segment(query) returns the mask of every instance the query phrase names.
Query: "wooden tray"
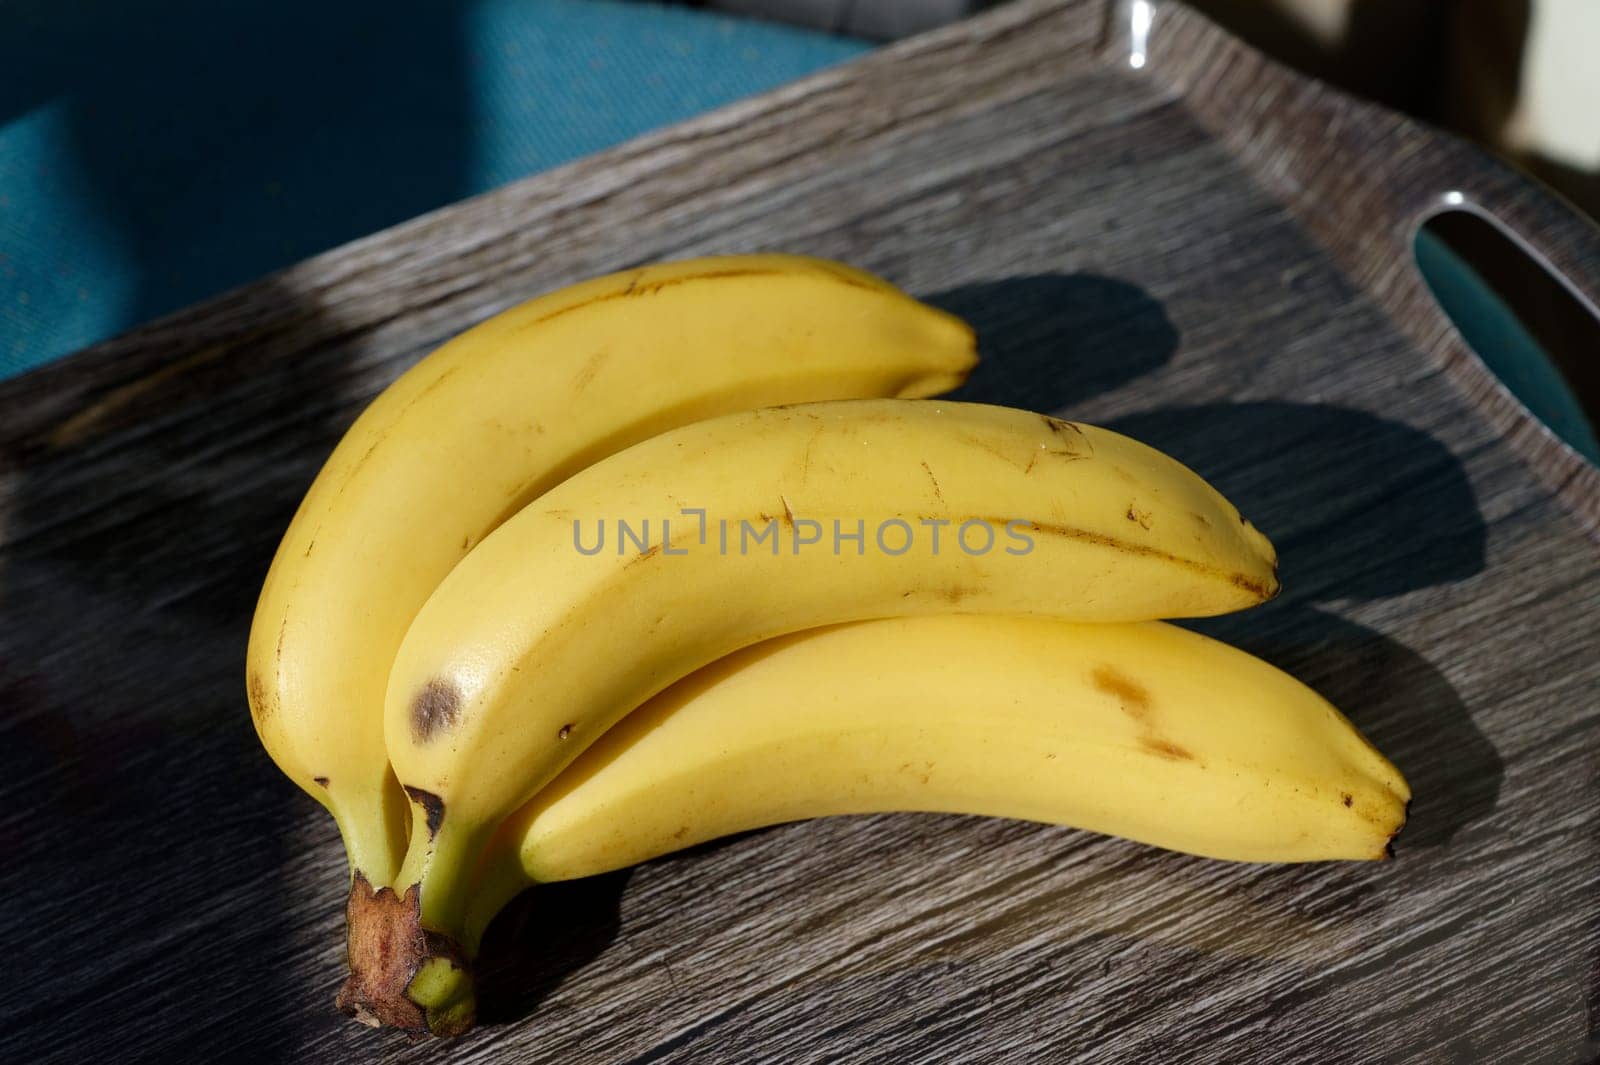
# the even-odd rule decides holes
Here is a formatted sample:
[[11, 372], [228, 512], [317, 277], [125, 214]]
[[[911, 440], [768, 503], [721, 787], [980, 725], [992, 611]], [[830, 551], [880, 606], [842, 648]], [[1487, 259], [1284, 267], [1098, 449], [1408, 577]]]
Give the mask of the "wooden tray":
[[[379, 234], [0, 387], [0, 842], [3, 846], [6, 1060], [496, 1061], [1576, 1061], [1593, 1055], [1600, 962], [1600, 476], [1523, 412], [1469, 354], [1423, 290], [1408, 248], [1418, 219], [1455, 198], [1499, 217], [1592, 298], [1600, 271], [1600, 236], [1540, 188], [1463, 144], [1284, 72], [1176, 4], [1157, 4], [1142, 67], [1133, 65], [1129, 10], [1097, 0], [1027, 1]], [[257, 744], [244, 703], [242, 653], [258, 583], [302, 490], [360, 405], [439, 341], [519, 299], [581, 277], [665, 257], [756, 248], [834, 255], [882, 273], [976, 322], [988, 360], [963, 394], [1109, 424], [1170, 450], [1221, 486], [1281, 547], [1288, 594], [1267, 609], [1206, 627], [1281, 664], [1341, 703], [1410, 777], [1418, 797], [1396, 861], [1378, 866], [1233, 867], [1051, 827], [951, 817], [847, 818], [770, 830], [615, 876], [532, 892], [495, 934], [481, 1032], [443, 1050], [358, 1028], [333, 1012], [345, 871], [330, 820], [276, 772]]]

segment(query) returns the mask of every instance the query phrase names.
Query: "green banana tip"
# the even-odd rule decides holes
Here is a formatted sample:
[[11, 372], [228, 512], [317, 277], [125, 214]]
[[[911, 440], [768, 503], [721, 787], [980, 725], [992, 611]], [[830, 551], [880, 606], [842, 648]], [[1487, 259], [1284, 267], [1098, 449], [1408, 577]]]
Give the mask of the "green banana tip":
[[447, 936], [424, 929], [420, 922], [420, 886], [412, 884], [403, 894], [390, 887], [375, 888], [359, 871], [353, 876], [347, 907], [347, 953], [350, 973], [334, 999], [337, 1008], [356, 1021], [373, 1027], [388, 1026], [416, 1037], [461, 1035], [471, 1028], [475, 1020], [475, 993], [470, 964], [462, 948]]

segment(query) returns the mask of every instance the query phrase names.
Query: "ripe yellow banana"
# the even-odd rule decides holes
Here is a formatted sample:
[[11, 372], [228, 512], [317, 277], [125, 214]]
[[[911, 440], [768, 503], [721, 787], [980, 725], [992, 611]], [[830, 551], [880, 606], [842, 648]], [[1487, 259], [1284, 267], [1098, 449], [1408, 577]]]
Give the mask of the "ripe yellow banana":
[[913, 300], [879, 279], [833, 263], [791, 256], [759, 255], [666, 263], [592, 280], [520, 305], [466, 332], [406, 372], [362, 413], [317, 477], [284, 537], [263, 587], [248, 645], [248, 696], [259, 736], [279, 767], [335, 814], [355, 872], [376, 884], [392, 880], [405, 846], [407, 804], [388, 767], [383, 738], [383, 696], [391, 662], [415, 613], [453, 566], [504, 519], [578, 469], [655, 433], [708, 416], [776, 403], [852, 397], [932, 395], [959, 384], [975, 361], [973, 336], [962, 322]]
[[[867, 621], [801, 632], [746, 648], [687, 677], [626, 717], [501, 826], [489, 853], [514, 867], [516, 887], [601, 874], [733, 833], [817, 816], [893, 811], [972, 813], [1068, 825], [1207, 857], [1253, 863], [1385, 858], [1411, 794], [1401, 774], [1328, 701], [1280, 669], [1223, 643], [1166, 623], [1084, 624], [1035, 617], [928, 616]], [[474, 900], [474, 927], [480, 928], [507, 898], [489, 891]]]
[[[621, 721], [499, 828], [476, 879], [462, 941], [471, 954], [490, 918], [525, 885], [599, 874], [737, 832], [818, 816], [894, 811], [975, 813], [1074, 826], [1208, 857], [1248, 862], [1381, 859], [1404, 822], [1410, 791], [1402, 775], [1327, 701], [1279, 669], [1227, 645], [1165, 623], [1084, 624], [1037, 618], [930, 616], [869, 621], [801, 632], [747, 648], [691, 674]], [[470, 1015], [470, 998], [458, 989], [456, 1018]]]
[[[671, 683], [727, 653], [769, 637], [829, 623], [875, 617], [958, 612], [1048, 615], [1087, 622], [1216, 614], [1253, 605], [1276, 593], [1275, 557], [1269, 542], [1200, 477], [1158, 452], [1111, 432], [1015, 410], [968, 403], [865, 401], [814, 404], [725, 416], [662, 434], [571, 477], [501, 526], [449, 575], [415, 618], [392, 669], [385, 713], [389, 756], [415, 804], [410, 847], [397, 884], [402, 899], [415, 893], [423, 930], [458, 931], [472, 866], [493, 828], [621, 716]], [[596, 549], [601, 523], [610, 523], [614, 538]]]

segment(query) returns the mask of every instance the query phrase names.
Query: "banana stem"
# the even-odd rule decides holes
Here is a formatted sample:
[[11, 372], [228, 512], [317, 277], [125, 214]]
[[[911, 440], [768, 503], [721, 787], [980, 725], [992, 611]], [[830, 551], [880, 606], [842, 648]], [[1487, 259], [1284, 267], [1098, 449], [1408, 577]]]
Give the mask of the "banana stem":
[[385, 1025], [416, 1035], [459, 1035], [471, 1028], [475, 1018], [475, 994], [468, 959], [453, 938], [423, 929], [420, 917], [419, 890], [415, 884], [402, 894], [389, 887], [375, 888], [359, 873], [353, 879], [347, 907], [349, 976], [335, 997], [337, 1009], [361, 1023], [374, 1027]]
[[478, 859], [493, 831], [457, 822], [442, 821], [414, 834], [396, 883], [419, 889], [422, 925], [430, 930], [460, 939], [472, 885], [472, 873], [478, 865]]
[[337, 797], [326, 803], [338, 826], [353, 876], [362, 876], [371, 884], [387, 885], [396, 882], [407, 847], [410, 805], [390, 771], [386, 785], [378, 789], [381, 795], [380, 820], [373, 822], [370, 808], [347, 808], [337, 801]]
[[480, 831], [451, 831], [436, 820], [414, 838], [398, 879], [405, 888], [375, 887], [358, 871], [353, 878], [347, 909], [349, 976], [335, 998], [338, 1009], [362, 1023], [393, 1027], [417, 1035], [457, 1036], [471, 1028], [475, 1020], [476, 994], [466, 942], [476, 943], [468, 928], [465, 898], [471, 879], [461, 873], [477, 864], [468, 859], [482, 849], [485, 834]]

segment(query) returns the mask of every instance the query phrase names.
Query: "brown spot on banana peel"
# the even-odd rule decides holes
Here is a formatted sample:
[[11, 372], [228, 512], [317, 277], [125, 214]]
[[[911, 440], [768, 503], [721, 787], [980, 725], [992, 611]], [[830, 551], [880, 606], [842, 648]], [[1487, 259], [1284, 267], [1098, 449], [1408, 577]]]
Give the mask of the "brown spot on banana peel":
[[1052, 434], [1060, 438], [1073, 440], [1077, 442], [1072, 446], [1076, 447], [1078, 443], [1088, 445], [1088, 439], [1080, 426], [1075, 423], [1052, 417], [1048, 415], [1040, 415], [1043, 421]]
[[403, 786], [403, 790], [412, 801], [424, 811], [427, 830], [430, 840], [436, 837], [445, 815], [445, 804], [441, 797], [436, 794], [423, 789], [411, 786]]
[[1030, 474], [1035, 467], [1041, 456], [1048, 456], [1055, 460], [1066, 462], [1082, 461], [1088, 459], [1089, 455], [1067, 450], [1049, 450], [1042, 445], [1031, 453], [1028, 462], [1023, 468], [1023, 474]]
[[401, 413], [415, 405], [430, 394], [438, 389], [460, 369], [460, 365], [452, 365], [440, 372], [436, 378], [425, 386], [406, 404]]
[[325, 789], [329, 788], [330, 778], [326, 776], [316, 776], [312, 778], [314, 782]]
[[1233, 572], [1148, 545], [1133, 542], [1075, 527], [1054, 523], [990, 517], [980, 517], [973, 519], [991, 523], [1002, 529], [1012, 523], [1024, 525], [1031, 531], [1092, 544], [1135, 555], [1163, 560], [1201, 574], [1223, 580], [1255, 595], [1261, 603], [1276, 597], [1281, 589], [1276, 577], [1276, 565], [1274, 561], [1272, 578], [1265, 582], [1243, 573]]
[[1378, 857], [1379, 860], [1390, 860], [1395, 857], [1394, 842], [1403, 830], [1409, 819], [1409, 811], [1412, 800], [1408, 799], [1403, 806], [1400, 822], [1390, 832]]
[[388, 887], [375, 889], [359, 870], [353, 878], [347, 904], [347, 956], [350, 974], [334, 998], [339, 1011], [368, 1026], [386, 1025], [416, 1037], [432, 1034], [447, 1036], [461, 1035], [471, 1027], [474, 1019], [470, 1014], [445, 1026], [430, 1026], [425, 1010], [409, 998], [407, 991], [423, 965], [433, 958], [445, 958], [468, 973], [471, 967], [464, 951], [449, 937], [426, 930], [420, 924], [420, 886], [412, 884], [403, 895]]
[[338, 486], [335, 492], [335, 498], [341, 496], [344, 490], [353, 479], [356, 472], [360, 470], [369, 460], [378, 447], [387, 439], [387, 432], [380, 432], [359, 459], [349, 467], [340, 478]]
[[792, 508], [785, 495], [780, 494], [780, 500], [782, 504], [784, 515], [784, 523], [793, 528], [795, 516]]
[[462, 698], [459, 689], [448, 679], [436, 678], [427, 682], [413, 699], [410, 712], [411, 731], [414, 739], [420, 743], [427, 743], [439, 734], [452, 728], [459, 720]]
[[1196, 761], [1195, 756], [1184, 747], [1162, 738], [1153, 736], [1141, 736], [1139, 742], [1144, 749], [1161, 757], [1173, 760], [1188, 761]]
[[1346, 792], [1341, 794], [1341, 798], [1343, 805], [1347, 808], [1353, 807], [1353, 797], [1350, 793]]
[[573, 391], [574, 395], [581, 393], [594, 379], [611, 354], [609, 349], [602, 348], [588, 358], [574, 380]]
[[1117, 699], [1121, 707], [1129, 716], [1142, 723], [1147, 722], [1150, 716], [1150, 697], [1148, 691], [1141, 685], [1109, 666], [1099, 666], [1091, 674], [1091, 681], [1096, 688]]
[[1138, 741], [1141, 747], [1148, 752], [1175, 761], [1200, 761], [1188, 749], [1157, 734], [1152, 727], [1152, 700], [1146, 688], [1110, 666], [1099, 666], [1092, 671], [1090, 681], [1097, 689], [1117, 699], [1120, 708], [1136, 722], [1141, 732]]
[[624, 289], [603, 293], [571, 305], [559, 308], [520, 326], [509, 335], [514, 335], [530, 328], [595, 305], [621, 299], [636, 298], [654, 295], [665, 289], [696, 281], [768, 276], [780, 276], [786, 272], [778, 270], [745, 268], [714, 270], [682, 277], [662, 279], [643, 284], [643, 270], [636, 273]]
[[847, 286], [877, 292], [886, 292], [891, 290], [870, 283], [865, 280], [851, 276], [839, 269], [834, 265], [825, 261], [816, 261], [813, 265], [832, 279]]
[[819, 425], [809, 438], [802, 452], [798, 479], [801, 486], [805, 485], [809, 476], [812, 459], [813, 450], [818, 441], [826, 430], [826, 425]]
[[1005, 462], [1018, 467], [1026, 473], [1032, 462], [1026, 464], [1018, 461], [1017, 457], [1007, 453], [996, 446], [988, 440], [974, 434], [962, 434], [963, 439], [970, 445], [988, 453]]
[[1073, 422], [1062, 420], [1046, 415], [1042, 415], [1043, 420], [1054, 436], [1065, 442], [1065, 450], [1053, 453], [1062, 457], [1074, 459], [1091, 457], [1094, 452], [1092, 443], [1079, 425]]
[[1072, 422], [1056, 418], [1049, 415], [1040, 415], [1042, 419], [1051, 432], [1057, 435], [1065, 435], [1070, 432], [1081, 438], [1085, 437], [1081, 427]]
[[1056, 461], [1069, 462], [1088, 459], [1092, 455], [1080, 449], [1079, 444], [1087, 442], [1057, 434], [1056, 439], [1067, 445], [1057, 448], [1050, 448], [1041, 444], [1029, 447], [1025, 461], [1020, 453], [1009, 453], [983, 437], [970, 433], [961, 435], [967, 444], [988, 453], [1020, 470], [1025, 474], [1030, 473], [1038, 462], [1041, 455], [1046, 455]]
[[662, 543], [656, 543], [637, 554], [625, 564], [624, 568], [630, 567], [636, 564], [653, 558], [660, 553], [662, 547]]
[[[941, 503], [945, 502], [940, 485], [930, 466], [926, 461], [922, 461], [921, 466], [925, 471], [932, 485], [933, 490], [936, 497]], [[1032, 464], [1030, 460], [1030, 469]]]
[[251, 671], [247, 678], [247, 699], [253, 717], [258, 724], [268, 719], [271, 715], [273, 709], [265, 681], [259, 673]]

